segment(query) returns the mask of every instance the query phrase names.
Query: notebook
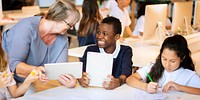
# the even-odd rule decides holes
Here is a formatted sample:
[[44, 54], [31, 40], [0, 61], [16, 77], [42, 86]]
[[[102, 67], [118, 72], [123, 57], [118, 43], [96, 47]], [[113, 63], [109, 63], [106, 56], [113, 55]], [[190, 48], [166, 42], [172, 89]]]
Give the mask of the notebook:
[[103, 87], [102, 84], [105, 80], [108, 80], [107, 76], [110, 75], [112, 75], [113, 58], [113, 55], [111, 54], [100, 53], [94, 52], [88, 52], [87, 54], [86, 71], [88, 74], [89, 79], [90, 77], [90, 81], [89, 86], [102, 87]]
[[82, 76], [82, 62], [70, 62], [66, 63], [58, 63], [46, 64], [44, 65], [45, 69], [45, 72], [49, 80], [57, 80], [60, 75], [63, 74], [69, 74], [75, 77], [76, 78], [81, 78]]

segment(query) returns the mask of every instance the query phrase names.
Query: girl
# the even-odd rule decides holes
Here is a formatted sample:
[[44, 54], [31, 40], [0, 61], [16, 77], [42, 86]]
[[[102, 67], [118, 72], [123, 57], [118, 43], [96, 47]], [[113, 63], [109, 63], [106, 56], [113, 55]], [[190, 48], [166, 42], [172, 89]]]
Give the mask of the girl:
[[190, 51], [188, 48], [187, 42], [185, 38], [183, 36], [179, 35], [175, 35], [175, 36], [165, 39], [160, 50], [160, 53], [157, 58], [155, 64], [151, 64], [139, 70], [128, 78], [127, 79], [127, 84], [133, 87], [141, 89], [148, 92], [149, 93], [155, 93], [158, 91], [158, 87], [162, 87], [163, 92], [167, 92], [170, 90], [181, 91], [194, 94], [200, 94], [200, 79], [197, 74], [194, 70], [194, 65], [190, 56]]
[[92, 44], [96, 44], [97, 42], [95, 36], [96, 31], [100, 22], [101, 22], [102, 18], [101, 14], [100, 14], [97, 2], [97, 0], [85, 0], [83, 1], [82, 10], [82, 15], [83, 15], [81, 20], [80, 23], [78, 30], [78, 38], [79, 46], [83, 46]]
[[7, 62], [5, 58], [6, 58], [3, 50], [1, 46], [0, 47], [0, 100], [6, 100], [6, 86], [8, 90], [11, 95], [11, 96], [15, 98], [23, 95], [28, 89], [32, 82], [36, 81], [38, 78], [38, 72], [35, 70], [32, 71], [25, 80], [18, 88], [15, 81], [13, 78], [13, 73], [11, 73], [9, 67], [7, 66]]

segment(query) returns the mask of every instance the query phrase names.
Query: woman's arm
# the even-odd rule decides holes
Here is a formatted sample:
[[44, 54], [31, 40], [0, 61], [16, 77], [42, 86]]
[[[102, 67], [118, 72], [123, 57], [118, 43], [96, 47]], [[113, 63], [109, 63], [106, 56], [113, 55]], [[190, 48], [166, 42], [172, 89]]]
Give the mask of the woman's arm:
[[16, 74], [21, 77], [25, 78], [29, 75], [32, 70], [38, 68], [35, 66], [29, 65], [25, 63], [21, 62], [16, 66]]
[[16, 68], [16, 73], [18, 76], [26, 78], [30, 73], [33, 69], [34, 69], [40, 72], [39, 75], [43, 73], [44, 71], [45, 73], [44, 67], [42, 66], [37, 66], [39, 67], [35, 66], [29, 65], [25, 63], [22, 62], [18, 64]]
[[138, 38], [138, 36], [135, 36], [133, 35], [131, 30], [129, 26], [126, 26], [125, 29], [124, 33], [125, 32], [127, 32], [130, 37], [133, 38]]
[[43, 66], [37, 66], [39, 67], [35, 66], [29, 65], [21, 62], [21, 63], [18, 64], [16, 68], [16, 73], [18, 76], [26, 78], [30, 73], [32, 70], [36, 70], [38, 74], [39, 78], [39, 80], [45, 83], [48, 81], [48, 80], [45, 74], [44, 75], [45, 70]]

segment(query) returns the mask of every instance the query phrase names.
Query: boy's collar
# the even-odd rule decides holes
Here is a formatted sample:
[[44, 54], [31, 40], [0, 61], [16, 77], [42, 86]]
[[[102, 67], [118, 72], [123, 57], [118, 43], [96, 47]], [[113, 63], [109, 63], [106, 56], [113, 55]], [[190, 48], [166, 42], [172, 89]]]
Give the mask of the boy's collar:
[[[113, 54], [113, 58], [117, 58], [118, 55], [120, 51], [120, 44], [116, 44], [116, 48], [114, 52], [111, 54]], [[101, 54], [102, 53], [106, 53], [107, 54], [104, 50], [103, 48], [99, 48]]]

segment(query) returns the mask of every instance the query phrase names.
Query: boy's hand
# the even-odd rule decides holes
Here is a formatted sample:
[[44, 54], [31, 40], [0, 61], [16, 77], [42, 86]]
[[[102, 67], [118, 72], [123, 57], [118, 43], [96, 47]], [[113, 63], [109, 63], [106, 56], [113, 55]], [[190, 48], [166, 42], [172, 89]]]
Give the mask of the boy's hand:
[[121, 83], [119, 78], [115, 78], [111, 75], [109, 75], [108, 78], [109, 79], [111, 80], [107, 80], [103, 82], [103, 87], [108, 90], [111, 90], [116, 88], [120, 86]]
[[90, 78], [89, 80], [88, 75], [88, 74], [84, 72], [83, 73], [82, 78], [78, 79], [79, 82], [82, 87], [89, 87]]

